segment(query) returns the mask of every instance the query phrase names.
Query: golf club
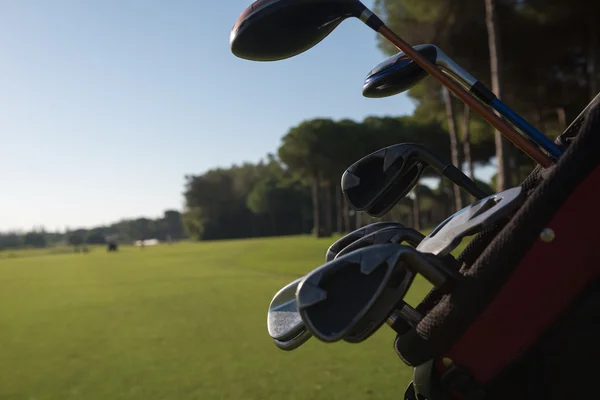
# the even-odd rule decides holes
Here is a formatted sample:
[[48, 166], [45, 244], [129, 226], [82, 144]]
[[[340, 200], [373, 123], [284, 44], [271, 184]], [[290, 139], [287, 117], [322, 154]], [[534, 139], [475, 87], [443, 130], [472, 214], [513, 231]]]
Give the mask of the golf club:
[[[404, 315], [416, 315], [402, 300], [418, 272], [437, 288], [445, 288], [455, 283], [461, 275], [447, 266], [435, 256], [421, 253], [411, 247], [394, 244], [379, 244], [354, 251], [325, 264], [305, 276], [298, 286], [296, 294], [296, 303], [301, 317], [309, 331], [320, 340], [327, 342], [333, 342], [343, 339], [354, 342], [361, 341], [365, 339], [387, 320], [393, 321]], [[395, 319], [390, 315], [400, 307]]]
[[340, 251], [352, 243], [376, 231], [390, 227], [404, 228], [404, 225], [397, 222], [382, 221], [370, 224], [364, 227], [359, 228], [352, 232], [351, 232], [339, 239], [330, 246], [326, 254], [326, 262], [333, 260]]
[[515, 211], [525, 200], [525, 193], [522, 187], [518, 186], [480, 200], [475, 202], [452, 215], [440, 224], [427, 236], [421, 241], [417, 248], [420, 252], [433, 254], [440, 257], [446, 256], [459, 245], [464, 237], [473, 235], [504, 218], [510, 217]]
[[[372, 309], [363, 316], [363, 318], [357, 321], [354, 328], [347, 334], [342, 339], [349, 343], [359, 343], [364, 341], [374, 334], [385, 322], [398, 334], [403, 334], [407, 332], [418, 324], [423, 317], [420, 313], [402, 300], [396, 302], [393, 296], [386, 298], [382, 296]], [[390, 315], [389, 309], [393, 310]]]
[[257, 61], [276, 61], [292, 57], [304, 52], [313, 47], [324, 39], [345, 19], [353, 17], [357, 18], [385, 38], [399, 50], [403, 52], [479, 114], [489, 123], [540, 165], [548, 167], [554, 164], [553, 160], [528, 139], [520, 135], [506, 122], [442, 72], [432, 63], [386, 26], [381, 19], [370, 10], [359, 0], [257, 0], [245, 9], [235, 23], [230, 34], [230, 47], [233, 54], [239, 58]]
[[303, 278], [299, 278], [285, 286], [275, 294], [269, 306], [268, 313], [267, 326], [269, 334], [277, 347], [283, 350], [288, 351], [294, 350], [306, 342], [312, 335], [306, 328], [298, 312], [296, 305], [296, 292], [298, 285]]
[[417, 247], [419, 243], [426, 237], [421, 233], [411, 228], [403, 227], [404, 226], [396, 227], [391, 226], [374, 232], [361, 238], [345, 247], [334, 257], [336, 258], [341, 257], [355, 250], [377, 244], [392, 243], [400, 244], [405, 241], [409, 243], [412, 247]]
[[[437, 46], [430, 44], [422, 44], [413, 48], [438, 67], [449, 76], [464, 87], [484, 104], [491, 107], [525, 134], [556, 160], [563, 154], [563, 150], [495, 96], [495, 94], [450, 58]], [[418, 64], [401, 52], [389, 58], [377, 66], [367, 75], [363, 87], [363, 96], [373, 98], [387, 97], [398, 94], [407, 90], [421, 81], [428, 74]]]
[[368, 214], [377, 217], [383, 215], [414, 188], [426, 167], [430, 166], [478, 199], [484, 198], [489, 195], [477, 187], [475, 183], [452, 164], [446, 163], [421, 145], [413, 143], [402, 143], [381, 149], [362, 158], [347, 169], [341, 177], [341, 188], [348, 203], [356, 210], [361, 211], [365, 210]]

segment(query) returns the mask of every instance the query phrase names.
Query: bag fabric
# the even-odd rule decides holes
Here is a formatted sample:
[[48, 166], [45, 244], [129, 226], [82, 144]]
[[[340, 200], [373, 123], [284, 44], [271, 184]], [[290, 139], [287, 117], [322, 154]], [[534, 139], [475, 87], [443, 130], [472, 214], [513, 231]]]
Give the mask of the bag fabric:
[[[504, 357], [504, 365], [492, 371], [472, 371], [481, 383], [495, 388], [494, 393], [501, 393], [511, 387], [510, 396], [516, 398], [513, 386], [518, 386], [521, 393], [540, 393], [540, 388], [532, 382], [558, 378], [556, 371], [567, 373], [562, 360], [573, 360], [574, 346], [590, 342], [583, 325], [600, 326], [600, 297], [594, 282], [599, 263], [595, 258], [594, 249], [600, 246], [600, 235], [593, 221], [600, 222], [600, 212], [595, 205], [600, 192], [600, 94], [588, 106], [556, 142], [569, 146], [555, 167], [544, 169], [537, 167], [522, 184], [528, 195], [526, 202], [508, 223], [494, 226], [476, 236], [459, 257], [465, 281], [448, 294], [433, 289], [417, 308], [425, 316], [415, 329], [396, 338], [396, 351], [407, 364], [414, 366], [451, 353], [459, 358], [461, 353], [489, 357]], [[557, 294], [533, 290], [538, 286], [520, 287], [518, 280], [535, 282], [535, 276], [544, 279], [544, 264], [555, 273], [563, 267], [568, 287], [558, 289]], [[545, 305], [544, 301], [552, 303], [556, 314], [524, 320], [528, 305]], [[550, 225], [556, 226], [556, 240], [548, 244], [540, 239], [540, 233]], [[473, 332], [474, 327], [481, 326], [485, 319], [502, 332]], [[528, 333], [521, 326], [534, 326], [533, 319], [539, 324]], [[510, 303], [510, 297], [521, 299], [525, 304]], [[502, 335], [512, 335], [512, 342], [502, 341]], [[567, 335], [562, 344], [556, 342], [562, 335]], [[581, 331], [573, 332], [570, 328], [573, 324]], [[508, 352], [509, 344], [517, 347]], [[569, 274], [569, 270], [578, 270], [576, 274]], [[502, 300], [504, 309], [498, 307]]]

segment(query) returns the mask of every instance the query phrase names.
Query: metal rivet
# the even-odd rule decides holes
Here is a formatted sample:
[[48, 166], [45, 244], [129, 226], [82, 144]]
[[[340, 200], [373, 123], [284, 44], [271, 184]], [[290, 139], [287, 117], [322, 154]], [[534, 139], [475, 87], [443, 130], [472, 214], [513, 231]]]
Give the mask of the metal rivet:
[[442, 361], [445, 366], [446, 367], [450, 367], [453, 363], [452, 359], [448, 358], [443, 358]]
[[540, 237], [540, 239], [545, 242], [547, 243], [552, 242], [555, 238], [555, 233], [552, 229], [548, 228], [546, 228], [541, 232]]

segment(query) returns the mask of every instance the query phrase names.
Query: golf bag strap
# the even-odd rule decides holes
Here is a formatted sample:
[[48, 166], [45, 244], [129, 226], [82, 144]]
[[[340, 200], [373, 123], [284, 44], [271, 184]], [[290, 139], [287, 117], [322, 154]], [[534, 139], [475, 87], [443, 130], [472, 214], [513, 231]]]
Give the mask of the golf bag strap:
[[600, 212], [589, 212], [597, 208], [600, 178], [600, 167], [597, 167], [577, 188], [558, 211], [547, 226], [555, 233], [553, 241], [538, 240], [531, 249], [494, 299], [441, 359], [436, 362], [436, 369], [449, 389], [460, 393], [464, 390], [475, 394], [477, 386], [486, 384], [531, 347], [588, 285], [600, 275], [600, 263], [597, 259], [596, 244], [600, 238], [600, 234], [596, 228], [600, 223]]

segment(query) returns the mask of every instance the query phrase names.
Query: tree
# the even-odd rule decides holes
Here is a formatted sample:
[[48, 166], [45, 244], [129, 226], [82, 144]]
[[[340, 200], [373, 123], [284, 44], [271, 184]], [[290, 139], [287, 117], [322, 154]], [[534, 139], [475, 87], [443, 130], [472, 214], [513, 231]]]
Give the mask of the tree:
[[[486, 23], [489, 41], [490, 71], [492, 85], [491, 90], [500, 100], [502, 98], [501, 73], [500, 67], [501, 59], [501, 50], [499, 28], [496, 18], [495, 4], [495, 0], [485, 0], [486, 16]], [[498, 169], [496, 185], [496, 190], [499, 192], [505, 190], [506, 186], [510, 184], [508, 171], [507, 154], [507, 141], [499, 131], [495, 129], [496, 159]]]
[[167, 233], [171, 239], [176, 240], [184, 238], [184, 229], [182, 221], [182, 216], [179, 211], [173, 210], [166, 210], [163, 217], [162, 222], [163, 220]]
[[46, 241], [43, 232], [37, 232], [33, 231], [26, 234], [25, 235], [23, 241], [23, 246], [28, 247], [41, 248], [46, 247]]
[[[453, 165], [460, 169], [462, 164], [459, 153], [460, 150], [457, 127], [452, 98], [449, 89], [443, 88], [442, 90], [446, 107], [447, 118], [448, 122], [448, 132], [450, 141], [451, 159]], [[460, 189], [457, 185], [454, 185], [454, 196], [455, 210], [459, 210], [462, 209], [462, 199]]]
[[188, 236], [197, 240], [201, 240], [203, 238], [204, 228], [204, 216], [201, 207], [194, 207], [192, 208], [188, 208], [182, 215], [182, 220], [183, 226], [185, 231]]
[[327, 167], [332, 164], [327, 158], [332, 155], [322, 148], [323, 141], [322, 136], [330, 137], [327, 133], [335, 128], [335, 123], [328, 119], [315, 119], [309, 121], [305, 121], [290, 129], [282, 139], [282, 143], [278, 150], [278, 154], [280, 159], [297, 178], [310, 183], [313, 209], [313, 231], [316, 237], [329, 236], [332, 230], [322, 229], [320, 214], [321, 205], [319, 193], [322, 181], [330, 182]]

